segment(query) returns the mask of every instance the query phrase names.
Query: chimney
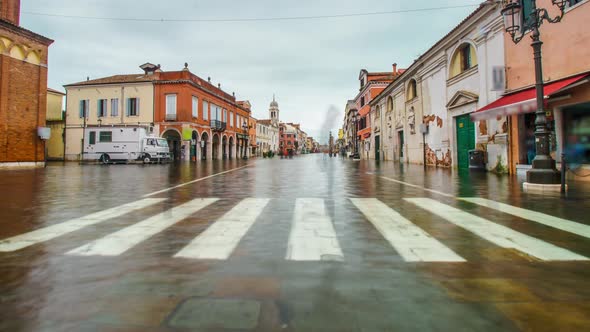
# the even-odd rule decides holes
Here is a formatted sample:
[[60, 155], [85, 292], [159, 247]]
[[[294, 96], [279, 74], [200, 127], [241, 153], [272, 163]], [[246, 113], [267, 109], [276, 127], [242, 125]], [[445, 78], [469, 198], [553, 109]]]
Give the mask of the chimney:
[[0, 19], [7, 21], [19, 27], [20, 21], [20, 0], [0, 0]]
[[393, 63], [392, 68], [393, 66], [393, 73], [396, 74], [397, 72], [397, 63]]
[[208, 77], [208, 83], [211, 83], [211, 77]]
[[218, 89], [221, 89], [221, 85], [222, 84], [218, 83]]

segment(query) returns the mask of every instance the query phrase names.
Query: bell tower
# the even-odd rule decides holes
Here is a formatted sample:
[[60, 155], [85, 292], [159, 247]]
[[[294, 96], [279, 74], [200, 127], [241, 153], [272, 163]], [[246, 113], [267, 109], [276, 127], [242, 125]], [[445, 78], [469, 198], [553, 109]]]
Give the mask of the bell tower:
[[270, 104], [269, 112], [269, 116], [273, 125], [278, 125], [279, 123], [279, 108], [278, 104], [275, 99], [275, 95], [273, 93], [273, 100]]
[[20, 21], [20, 0], [0, 0], [0, 19], [7, 21], [19, 27]]

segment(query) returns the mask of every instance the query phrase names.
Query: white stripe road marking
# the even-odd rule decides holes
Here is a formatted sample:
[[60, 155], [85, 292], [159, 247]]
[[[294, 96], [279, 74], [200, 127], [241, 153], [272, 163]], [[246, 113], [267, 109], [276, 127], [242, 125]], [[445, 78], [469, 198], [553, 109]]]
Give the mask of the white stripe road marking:
[[405, 261], [414, 262], [464, 262], [465, 260], [454, 252], [407, 219], [377, 199], [373, 198], [351, 198], [352, 203], [356, 206], [375, 227], [388, 242], [392, 245]]
[[[425, 187], [394, 179], [383, 176], [380, 176], [382, 179], [401, 184], [411, 187], [434, 193], [440, 195], [448, 197], [454, 197], [456, 196], [446, 193], [445, 193], [431, 189]], [[367, 173], [370, 174], [374, 174], [372, 173]]]
[[213, 259], [224, 260], [228, 258], [234, 250], [240, 241], [257, 219], [271, 199], [248, 198], [243, 200], [208, 228], [174, 256], [177, 257], [199, 259]]
[[168, 191], [182, 187], [191, 184], [198, 182], [217, 176], [225, 174], [232, 172], [251, 166], [251, 164], [250, 164], [243, 166], [239, 167], [226, 171], [221, 172], [201, 178], [187, 182], [168, 188], [164, 189], [144, 195], [143, 197], [148, 197], [163, 193]]
[[19, 250], [35, 244], [47, 241], [52, 239], [110, 219], [116, 218], [133, 211], [141, 209], [166, 200], [159, 198], [147, 198], [101, 211], [53, 225], [42, 228], [26, 233], [9, 238], [0, 241], [0, 252], [9, 252]]
[[296, 199], [296, 203], [293, 222], [289, 239], [286, 259], [298, 261], [320, 261], [324, 260], [339, 261], [343, 261], [343, 255], [330, 218], [327, 214], [323, 199], [305, 198]]
[[68, 255], [90, 256], [94, 255], [103, 256], [116, 256], [121, 254], [143, 241], [160, 232], [200, 210], [217, 201], [217, 198], [206, 198], [202, 199], [195, 199], [149, 218], [145, 220], [127, 227], [87, 244], [67, 252]]
[[479, 236], [484, 239], [504, 248], [512, 248], [523, 252], [543, 260], [561, 260], [565, 261], [574, 260], [588, 260], [588, 258], [551, 244], [529, 236], [506, 227], [492, 222], [488, 220], [427, 198], [405, 198], [405, 200]]
[[556, 217], [542, 213], [525, 209], [502, 203], [482, 198], [458, 198], [458, 199], [483, 206], [492, 209], [528, 220], [568, 232], [588, 238], [590, 238], [590, 225], [587, 225]]

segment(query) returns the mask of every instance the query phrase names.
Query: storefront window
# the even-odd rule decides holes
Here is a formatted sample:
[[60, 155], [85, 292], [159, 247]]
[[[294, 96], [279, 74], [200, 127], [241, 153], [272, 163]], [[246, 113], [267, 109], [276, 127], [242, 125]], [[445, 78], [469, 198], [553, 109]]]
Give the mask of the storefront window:
[[590, 103], [575, 106], [564, 110], [564, 150], [568, 163], [573, 164], [590, 164]]

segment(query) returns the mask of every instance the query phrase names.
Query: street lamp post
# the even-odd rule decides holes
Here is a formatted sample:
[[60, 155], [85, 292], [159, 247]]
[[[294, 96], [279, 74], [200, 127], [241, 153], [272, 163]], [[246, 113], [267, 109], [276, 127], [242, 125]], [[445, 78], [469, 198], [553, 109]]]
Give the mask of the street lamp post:
[[247, 137], [248, 133], [247, 131], [248, 129], [248, 125], [246, 121], [244, 121], [242, 127], [242, 128], [244, 131], [244, 136], [245, 142], [243, 150], [243, 159], [246, 160], [248, 159], [247, 154], [247, 152], [249, 141]]
[[552, 19], [546, 9], [536, 7], [536, 0], [530, 0], [531, 8], [529, 13], [524, 12], [523, 0], [510, 0], [505, 3], [502, 13], [504, 17], [506, 30], [510, 35], [515, 44], [520, 43], [526, 32], [531, 31], [532, 46], [534, 54], [535, 73], [536, 101], [537, 105], [535, 125], [535, 139], [536, 155], [532, 163], [532, 168], [527, 173], [527, 182], [537, 184], [556, 184], [560, 183], [560, 173], [556, 168], [556, 164], [555, 160], [551, 158], [549, 151], [549, 133], [544, 105], [544, 84], [543, 80], [541, 48], [543, 43], [540, 39], [540, 33], [539, 29], [543, 22], [554, 23], [560, 22], [564, 14], [567, 0], [552, 0], [552, 4], [560, 8], [561, 14]]

